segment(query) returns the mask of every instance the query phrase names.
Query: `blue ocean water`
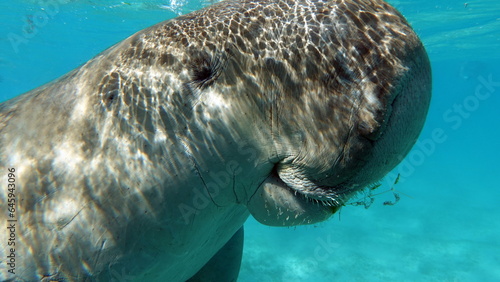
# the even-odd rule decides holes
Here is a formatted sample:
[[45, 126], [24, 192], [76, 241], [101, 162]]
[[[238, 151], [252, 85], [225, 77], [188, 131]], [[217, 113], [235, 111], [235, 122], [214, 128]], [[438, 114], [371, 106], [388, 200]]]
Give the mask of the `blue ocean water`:
[[[239, 281], [500, 281], [500, 165], [500, 4], [499, 0], [469, 1], [407, 1], [388, 1], [403, 13], [420, 36], [428, 51], [433, 69], [433, 98], [427, 122], [418, 143], [403, 163], [386, 177], [379, 191], [394, 189], [376, 197], [374, 202], [367, 210], [361, 205], [344, 207], [340, 213], [326, 222], [312, 226], [281, 228], [263, 226], [251, 219], [246, 224], [244, 257]], [[210, 1], [141, 0], [121, 1], [95, 0], [17, 0], [0, 2], [0, 102], [9, 99], [52, 80], [82, 64], [103, 50], [139, 30], [161, 21], [198, 9]], [[394, 201], [394, 192], [402, 198], [396, 205], [383, 205], [384, 201]], [[399, 182], [394, 184], [399, 173]]]

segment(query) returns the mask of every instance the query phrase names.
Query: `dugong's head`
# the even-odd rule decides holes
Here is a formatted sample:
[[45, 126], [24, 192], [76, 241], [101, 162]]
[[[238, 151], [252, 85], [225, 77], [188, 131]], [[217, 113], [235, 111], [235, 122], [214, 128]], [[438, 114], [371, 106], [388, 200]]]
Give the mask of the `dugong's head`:
[[272, 25], [281, 26], [279, 36], [268, 31], [269, 37], [262, 44], [269, 46], [267, 56], [261, 59], [264, 74], [260, 83], [267, 85], [266, 94], [272, 97], [273, 104], [269, 113], [272, 123], [272, 139], [276, 152], [272, 171], [249, 201], [248, 207], [253, 216], [262, 223], [270, 225], [290, 225], [316, 222], [326, 219], [343, 205], [348, 198], [365, 187], [381, 179], [402, 160], [414, 144], [423, 126], [429, 105], [431, 89], [431, 74], [427, 55], [418, 38], [399, 13], [381, 1], [353, 3], [349, 1], [319, 1], [309, 10], [299, 10], [293, 19], [284, 20], [278, 15], [269, 19]]
[[[423, 126], [430, 101], [431, 77], [428, 58], [420, 41], [403, 17], [383, 1], [312, 0], [249, 1], [223, 2], [154, 27], [130, 39], [131, 48], [124, 53], [124, 57], [139, 57], [153, 66], [143, 80], [164, 74], [163, 82], [171, 87], [160, 101], [167, 101], [172, 113], [170, 118], [160, 117], [167, 128], [174, 128], [176, 133], [170, 139], [183, 139], [198, 167], [215, 168], [234, 156], [230, 148], [243, 140], [254, 152], [249, 160], [254, 162], [232, 180], [227, 193], [236, 196], [238, 203], [246, 205], [253, 216], [263, 224], [286, 226], [312, 223], [325, 220], [341, 207], [352, 195], [383, 177], [403, 159], [415, 142]], [[243, 176], [256, 175], [254, 180], [238, 182]], [[209, 157], [210, 161], [202, 163], [201, 159]], [[203, 153], [202, 147], [211, 152]]]

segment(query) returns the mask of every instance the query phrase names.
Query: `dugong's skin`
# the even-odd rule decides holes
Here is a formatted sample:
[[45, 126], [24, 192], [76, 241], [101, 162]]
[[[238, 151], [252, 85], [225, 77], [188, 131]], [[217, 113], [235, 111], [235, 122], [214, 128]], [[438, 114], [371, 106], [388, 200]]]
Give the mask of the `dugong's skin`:
[[[6, 262], [0, 265], [0, 278], [21, 281], [68, 279], [68, 281], [126, 279], [141, 281], [183, 281], [193, 276], [219, 250], [241, 249], [241, 228], [250, 213], [263, 224], [285, 226], [313, 223], [327, 219], [353, 194], [381, 178], [403, 159], [415, 142], [423, 125], [430, 100], [431, 83], [429, 62], [421, 42], [400, 14], [384, 2], [377, 0], [296, 0], [250, 1], [224, 1], [207, 8], [148, 28], [117, 44], [61, 78], [0, 105], [0, 156], [1, 188], [7, 183], [7, 168], [15, 168], [17, 210], [15, 275], [10, 274]], [[3, 261], [10, 252], [6, 244], [8, 233], [0, 231], [0, 255]], [[209, 263], [194, 279], [204, 279], [218, 263]], [[6, 207], [8, 198], [7, 189], [0, 190], [0, 207]], [[231, 237], [237, 246], [222, 248]], [[0, 221], [6, 223], [6, 211], [1, 211]]]

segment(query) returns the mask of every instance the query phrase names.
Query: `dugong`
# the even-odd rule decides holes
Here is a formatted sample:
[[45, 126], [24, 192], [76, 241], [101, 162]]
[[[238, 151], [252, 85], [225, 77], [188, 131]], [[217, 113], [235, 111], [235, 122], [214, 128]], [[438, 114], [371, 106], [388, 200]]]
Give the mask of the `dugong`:
[[428, 58], [420, 40], [399, 12], [381, 0], [229, 0], [147, 28], [108, 49], [80, 67], [58, 79], [0, 105], [0, 190], [1, 222], [8, 225], [7, 232], [0, 232], [0, 278], [12, 281], [235, 281], [238, 275], [243, 245], [243, 224], [250, 214], [265, 225], [290, 226], [324, 221], [341, 208], [350, 197], [383, 177], [402, 160], [416, 141], [425, 120], [431, 96], [431, 74]]

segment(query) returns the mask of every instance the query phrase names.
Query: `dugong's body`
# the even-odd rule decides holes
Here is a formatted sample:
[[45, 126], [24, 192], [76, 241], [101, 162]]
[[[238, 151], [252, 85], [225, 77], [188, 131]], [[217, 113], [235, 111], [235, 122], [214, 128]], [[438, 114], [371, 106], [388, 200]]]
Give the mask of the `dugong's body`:
[[[145, 29], [107, 50], [77, 69], [59, 79], [0, 105], [0, 157], [1, 187], [14, 183], [11, 195], [5, 187], [0, 191], [1, 221], [7, 223], [7, 204], [15, 198], [14, 231], [0, 233], [0, 255], [3, 261], [14, 253], [15, 265], [9, 265], [10, 258], [0, 265], [0, 278], [18, 281], [51, 280], [77, 281], [91, 280], [183, 281], [187, 279], [225, 281], [236, 279], [241, 256], [242, 226], [250, 213], [263, 224], [285, 226], [313, 223], [327, 219], [353, 194], [381, 178], [403, 158], [413, 145], [423, 125], [429, 104], [431, 84], [429, 63], [422, 44], [402, 16], [385, 2], [374, 0], [293, 0], [253, 1], [224, 1], [207, 8]], [[5, 245], [14, 232], [15, 247]]]

